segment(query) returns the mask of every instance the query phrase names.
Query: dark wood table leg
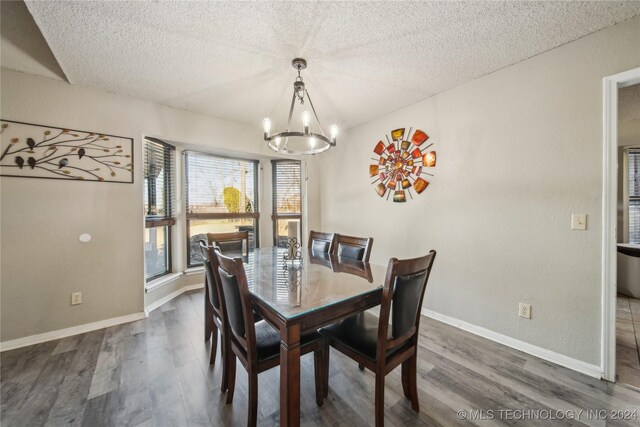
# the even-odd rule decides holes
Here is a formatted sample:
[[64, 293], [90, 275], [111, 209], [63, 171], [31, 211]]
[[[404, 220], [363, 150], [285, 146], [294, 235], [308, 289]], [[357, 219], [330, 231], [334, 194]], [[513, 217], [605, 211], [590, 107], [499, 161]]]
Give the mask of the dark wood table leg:
[[292, 324], [294, 325], [284, 326], [281, 332], [280, 365], [280, 426], [295, 427], [300, 425], [300, 324]]

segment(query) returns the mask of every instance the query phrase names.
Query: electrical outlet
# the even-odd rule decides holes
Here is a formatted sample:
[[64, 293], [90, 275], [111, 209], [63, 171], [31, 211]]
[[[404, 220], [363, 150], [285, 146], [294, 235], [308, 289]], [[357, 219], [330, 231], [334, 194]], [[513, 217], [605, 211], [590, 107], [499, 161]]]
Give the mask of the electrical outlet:
[[531, 319], [531, 305], [529, 304], [519, 303], [519, 309], [518, 314], [519, 316], [524, 318]]
[[82, 293], [80, 292], [75, 292], [71, 294], [71, 305], [75, 305], [82, 304]]

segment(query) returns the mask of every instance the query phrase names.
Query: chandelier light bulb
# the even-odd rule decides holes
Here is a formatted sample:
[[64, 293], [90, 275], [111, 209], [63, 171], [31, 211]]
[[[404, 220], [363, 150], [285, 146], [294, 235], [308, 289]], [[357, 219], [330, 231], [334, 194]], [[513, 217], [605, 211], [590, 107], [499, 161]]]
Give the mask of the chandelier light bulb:
[[338, 129], [337, 125], [333, 124], [330, 128], [330, 137], [332, 142], [335, 143], [337, 135], [338, 135]]
[[301, 116], [303, 127], [303, 131], [305, 134], [309, 134], [310, 116], [309, 112], [307, 111], [303, 111]]
[[275, 143], [278, 148], [279, 148], [281, 143], [281, 139], [282, 138], [279, 137], [275, 138]]
[[266, 139], [269, 135], [271, 128], [271, 120], [268, 118], [264, 118], [263, 121], [263, 128], [265, 137]]
[[313, 137], [312, 136], [309, 140], [309, 144], [311, 149], [314, 149], [316, 145], [316, 139]]

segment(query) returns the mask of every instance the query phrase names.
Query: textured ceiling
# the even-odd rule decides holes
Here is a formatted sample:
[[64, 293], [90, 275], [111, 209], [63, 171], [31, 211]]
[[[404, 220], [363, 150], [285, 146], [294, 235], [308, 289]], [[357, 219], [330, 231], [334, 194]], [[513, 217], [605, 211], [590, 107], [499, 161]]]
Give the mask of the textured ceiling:
[[637, 15], [640, 11], [640, 2], [195, 2], [49, 2], [27, 1], [28, 7], [70, 83], [97, 88], [150, 100], [178, 108], [257, 125], [265, 115], [273, 116], [275, 128], [282, 128], [288, 108], [295, 72], [290, 65], [291, 59], [300, 55], [308, 60], [310, 67], [302, 73], [323, 123], [336, 123], [344, 129], [362, 123]]

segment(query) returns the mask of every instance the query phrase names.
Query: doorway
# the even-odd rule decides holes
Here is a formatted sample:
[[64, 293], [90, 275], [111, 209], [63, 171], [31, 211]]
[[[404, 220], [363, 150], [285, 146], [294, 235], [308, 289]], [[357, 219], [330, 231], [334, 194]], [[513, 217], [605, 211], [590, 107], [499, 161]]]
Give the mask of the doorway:
[[[635, 382], [632, 374], [630, 380], [628, 369], [638, 368], [638, 383], [633, 385], [640, 387], [640, 353], [636, 345], [635, 352], [638, 362], [637, 367], [634, 362], [631, 342], [636, 343], [631, 304], [631, 300], [623, 298], [635, 297], [626, 289], [620, 300], [620, 310], [618, 310], [618, 245], [629, 239], [628, 218], [619, 222], [619, 212], [623, 211], [619, 204], [624, 198], [624, 179], [629, 178], [619, 174], [619, 167], [624, 170], [628, 158], [619, 149], [619, 94], [621, 89], [640, 84], [640, 68], [629, 71], [612, 76], [603, 79], [603, 205], [602, 292], [602, 319], [601, 346], [602, 378], [611, 381], [616, 381], [617, 371], [616, 360], [627, 361], [627, 365], [619, 365], [618, 369], [627, 382]], [[624, 303], [629, 301], [629, 309], [627, 314]], [[640, 317], [637, 325], [640, 327]], [[616, 328], [617, 323], [621, 328]], [[619, 345], [625, 344], [624, 348]]]

